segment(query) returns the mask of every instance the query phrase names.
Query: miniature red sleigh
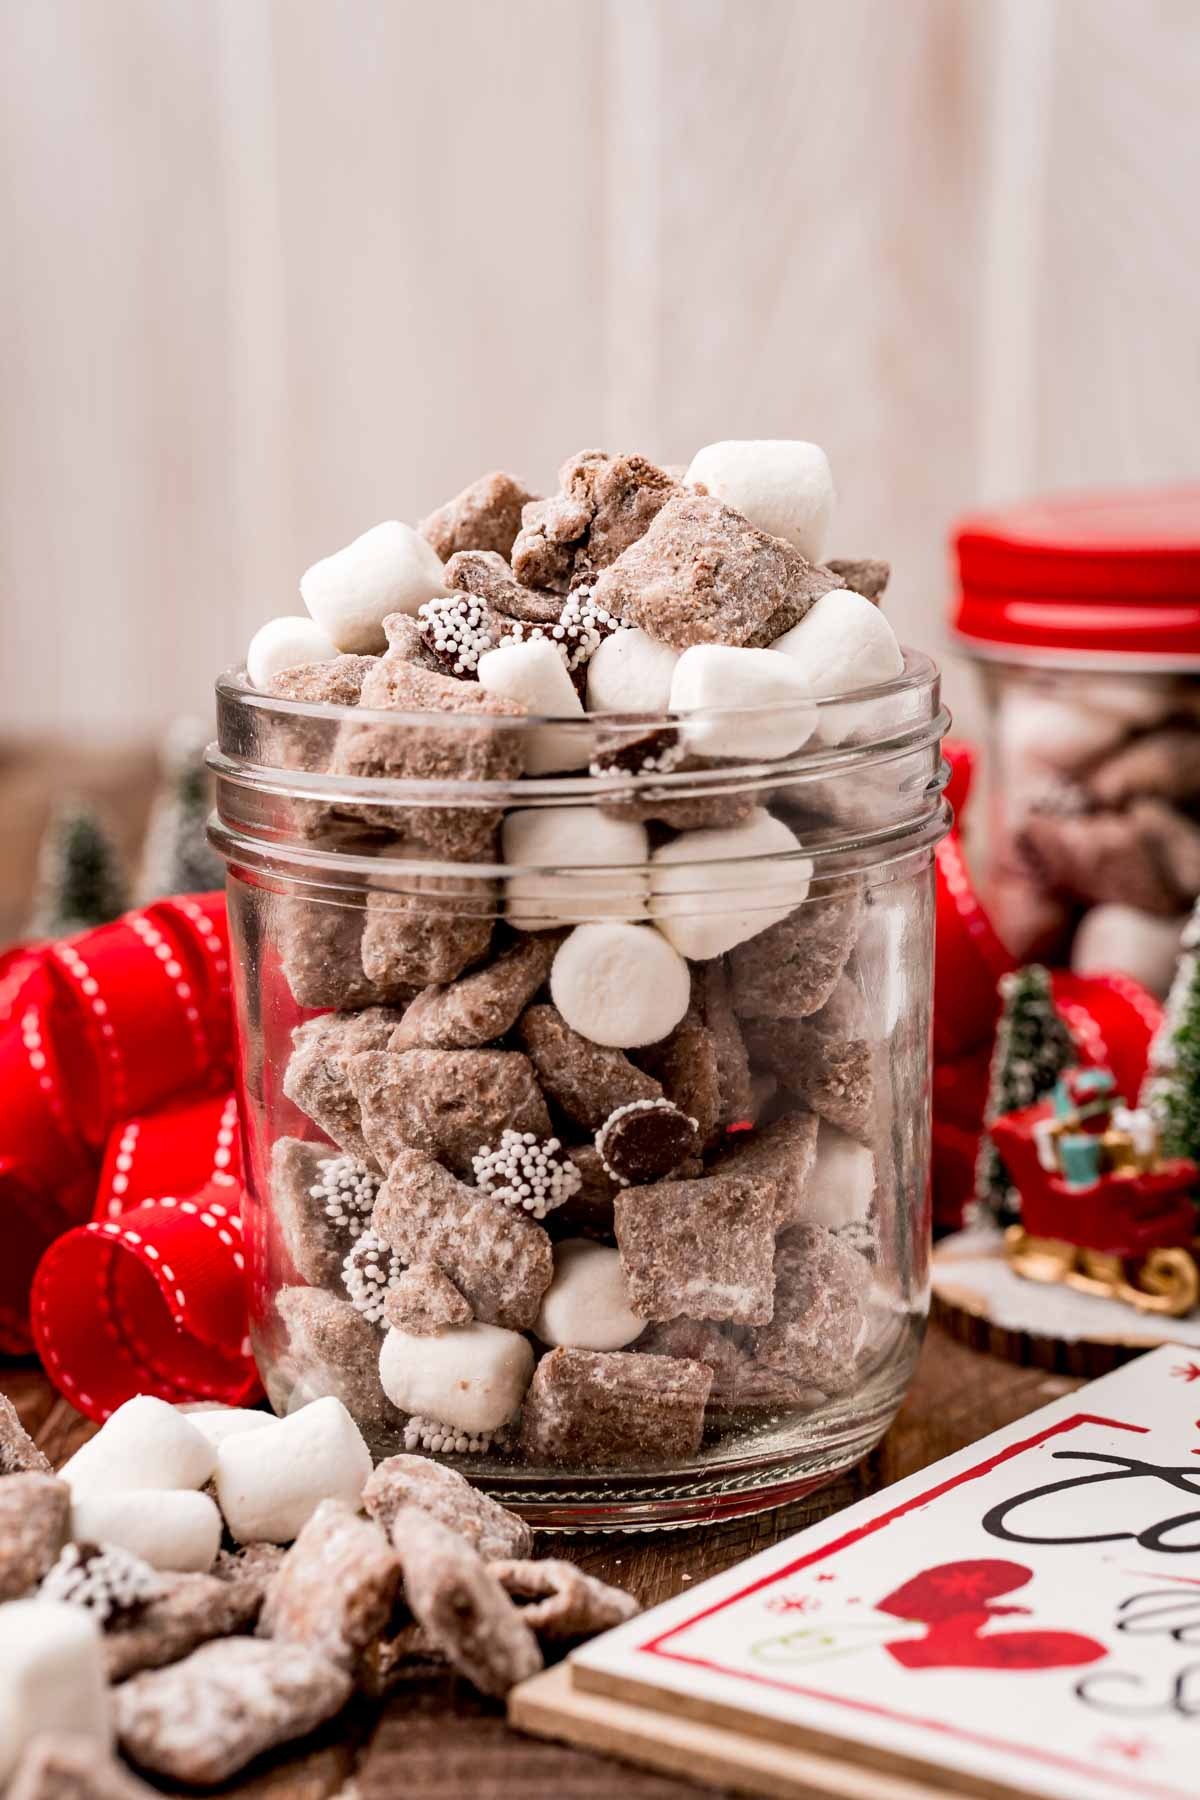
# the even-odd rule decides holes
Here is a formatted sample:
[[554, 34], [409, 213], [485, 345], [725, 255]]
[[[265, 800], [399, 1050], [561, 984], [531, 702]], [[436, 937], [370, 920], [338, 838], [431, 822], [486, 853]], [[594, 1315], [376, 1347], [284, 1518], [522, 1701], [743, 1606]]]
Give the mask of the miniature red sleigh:
[[1180, 1317], [1200, 1301], [1200, 1273], [1194, 1252], [1200, 1167], [1186, 1158], [1161, 1158], [1156, 1129], [1148, 1114], [1123, 1107], [1107, 1070], [1066, 1070], [1051, 1098], [999, 1117], [989, 1129], [1021, 1202], [1021, 1222], [1006, 1231], [1005, 1253], [1013, 1269], [1030, 1280], [1064, 1283], [1079, 1290], [1125, 1301], [1139, 1310]]

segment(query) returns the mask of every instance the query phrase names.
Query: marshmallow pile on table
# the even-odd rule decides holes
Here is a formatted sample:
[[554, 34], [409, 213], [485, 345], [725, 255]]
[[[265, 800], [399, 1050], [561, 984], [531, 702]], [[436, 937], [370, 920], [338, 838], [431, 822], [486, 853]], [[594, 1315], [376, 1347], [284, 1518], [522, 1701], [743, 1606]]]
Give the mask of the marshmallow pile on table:
[[[822, 709], [817, 703], [886, 684], [903, 673], [904, 655], [877, 602], [888, 575], [884, 563], [822, 563], [836, 502], [830, 465], [819, 445], [799, 440], [728, 440], [698, 450], [687, 470], [669, 474], [638, 458], [583, 451], [561, 473], [568, 494], [596, 468], [637, 467], [679, 499], [697, 495], [754, 528], [758, 544], [774, 543], [793, 569], [818, 577], [815, 600], [769, 643], [665, 642], [639, 624], [607, 616], [583, 655], [552, 626], [505, 618], [502, 600], [465, 657], [441, 665], [547, 724], [529, 733], [524, 770], [531, 777], [585, 772], [590, 758], [579, 726], [598, 714], [670, 715], [679, 725], [678, 752], [689, 757], [755, 762], [789, 757], [809, 744], [825, 747], [860, 724], [861, 708]], [[502, 859], [539, 872], [507, 879], [507, 922], [523, 932], [577, 926], [555, 959], [550, 992], [567, 1023], [603, 1046], [626, 1049], [657, 1042], [676, 1026], [688, 1008], [688, 962], [714, 959], [784, 917], [804, 900], [813, 871], [794, 832], [759, 808], [727, 829], [683, 830], [652, 851], [646, 826], [565, 806], [510, 813], [503, 824]], [[305, 571], [299, 587], [308, 614], [272, 619], [255, 634], [245, 658], [249, 683], [269, 691], [290, 670], [343, 658], [406, 655], [393, 641], [397, 614], [425, 630], [445, 603], [489, 590], [445, 565], [461, 544], [503, 546], [470, 551], [492, 580], [513, 582], [513, 540], [538, 536], [547, 510], [563, 503], [536, 501], [509, 475], [485, 476], [415, 529], [394, 520], [378, 524]], [[783, 854], [791, 860], [757, 876], [753, 893], [735, 873], [741, 859]], [[695, 864], [704, 864], [707, 896], [697, 905]], [[596, 580], [578, 579], [572, 593], [590, 599]], [[581, 889], [580, 868], [621, 871], [589, 877]], [[555, 866], [576, 872], [556, 877], [541, 872]], [[625, 548], [639, 531], [623, 524]], [[597, 555], [600, 598], [606, 571]], [[774, 902], [762, 904], [764, 880]]]

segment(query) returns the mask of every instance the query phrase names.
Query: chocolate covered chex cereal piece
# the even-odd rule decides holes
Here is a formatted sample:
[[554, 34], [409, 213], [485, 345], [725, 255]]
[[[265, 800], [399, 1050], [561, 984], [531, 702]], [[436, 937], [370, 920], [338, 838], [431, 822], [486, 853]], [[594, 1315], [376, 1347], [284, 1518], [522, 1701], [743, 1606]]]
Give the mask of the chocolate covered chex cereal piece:
[[767, 646], [800, 621], [823, 593], [843, 585], [839, 577], [812, 564], [788, 543], [755, 528], [741, 515], [712, 498], [685, 492], [667, 501], [643, 535], [596, 579], [594, 599], [622, 620], [681, 651], [698, 642], [738, 646]]
[[743, 1018], [756, 1016], [804, 1018], [816, 1012], [828, 1001], [859, 937], [866, 903], [860, 886], [847, 891], [807, 900], [783, 920], [739, 945], [730, 954], [736, 1010]]
[[[336, 715], [321, 716], [281, 711], [256, 714], [259, 759], [268, 766], [292, 770], [324, 771], [329, 768], [338, 728]], [[326, 661], [302, 664], [278, 672], [267, 682], [265, 691], [272, 697], [339, 707], [357, 706], [363, 681], [377, 660], [371, 656], [341, 655]], [[289, 803], [290, 816], [306, 837], [317, 837], [345, 830], [327, 803], [297, 798]]]
[[611, 1237], [613, 1225], [613, 1203], [620, 1187], [606, 1169], [593, 1143], [567, 1145], [567, 1153], [581, 1176], [581, 1186], [550, 1218], [557, 1235], [600, 1237]]
[[352, 1057], [348, 1065], [352, 1088], [360, 1105], [363, 1133], [380, 1166], [389, 1168], [400, 1149], [417, 1149], [441, 1161], [463, 1177], [471, 1174], [474, 1156], [484, 1144], [497, 1141], [505, 1129], [533, 1132], [539, 1138], [551, 1135], [550, 1119], [529, 1058], [519, 1052], [495, 1050], [418, 1050], [371, 1052]]
[[539, 1635], [552, 1639], [582, 1637], [609, 1629], [635, 1616], [642, 1608], [632, 1594], [601, 1581], [569, 1562], [549, 1558], [536, 1561], [507, 1559], [493, 1564], [492, 1573], [517, 1604], [523, 1621]]
[[362, 1650], [388, 1625], [400, 1580], [400, 1564], [383, 1530], [338, 1500], [322, 1501], [286, 1554], [268, 1593], [258, 1624], [258, 1636], [308, 1646], [347, 1670], [353, 1669]]
[[[104, 1645], [106, 1669], [110, 1682], [120, 1682], [134, 1674], [176, 1663], [204, 1643], [250, 1629], [260, 1611], [266, 1584], [265, 1572], [226, 1574], [223, 1570], [213, 1574], [172, 1574], [164, 1577], [166, 1592], [147, 1605], [135, 1622], [105, 1634]], [[225, 1551], [229, 1564], [237, 1560]]]
[[363, 906], [317, 901], [297, 896], [280, 896], [276, 901], [276, 936], [284, 975], [298, 1005], [307, 1008], [355, 1009], [374, 1006], [396, 997], [407, 998], [405, 993], [395, 996], [383, 990], [364, 973], [361, 961], [361, 940], [367, 912]]
[[383, 621], [383, 629], [388, 642], [386, 657], [413, 663], [419, 667], [440, 674], [447, 673], [444, 662], [429, 648], [417, 617], [399, 612], [388, 615]]
[[323, 1145], [284, 1136], [272, 1144], [270, 1177], [271, 1205], [285, 1249], [298, 1275], [305, 1281], [319, 1285], [337, 1283], [347, 1245], [346, 1235], [327, 1215], [318, 1183], [323, 1167], [336, 1159], [336, 1153]]
[[384, 1394], [378, 1372], [379, 1336], [366, 1319], [346, 1298], [318, 1287], [291, 1287], [283, 1287], [276, 1296], [276, 1308], [287, 1327], [290, 1349], [310, 1400], [332, 1395], [341, 1400], [359, 1422], [382, 1426], [398, 1424], [400, 1416]]
[[1118, 806], [1140, 795], [1156, 796], [1164, 800], [1188, 801], [1200, 797], [1200, 740], [1195, 731], [1179, 726], [1154, 730], [1127, 743], [1090, 770], [1086, 778], [1086, 788], [1103, 806]]
[[437, 1264], [465, 1297], [477, 1320], [519, 1331], [531, 1328], [554, 1270], [550, 1241], [542, 1227], [492, 1197], [457, 1180], [448, 1169], [417, 1151], [402, 1148], [393, 1160], [375, 1208], [374, 1228], [405, 1262], [431, 1261]]
[[[359, 1690], [372, 1699], [381, 1699], [401, 1685], [433, 1679], [445, 1675], [448, 1666], [446, 1659], [420, 1624], [411, 1621], [392, 1634], [378, 1638], [368, 1646], [361, 1660], [357, 1679]], [[351, 1793], [343, 1789], [344, 1800], [351, 1800]]]
[[[743, 788], [714, 786], [707, 791], [694, 791], [697, 785], [694, 781], [685, 784], [689, 791], [682, 795], [668, 783], [645, 785], [639, 788], [621, 786], [615, 769], [604, 769], [602, 751], [590, 771], [594, 774], [609, 774], [616, 792], [599, 800], [599, 811], [605, 816], [645, 823], [655, 822], [680, 831], [709, 828], [722, 829], [738, 825], [755, 810], [756, 796]], [[672, 758], [668, 773], [694, 776], [706, 769], [718, 770], [726, 765], [720, 760], [685, 754]]]
[[663, 1462], [692, 1456], [700, 1446], [712, 1371], [701, 1362], [629, 1352], [597, 1352], [561, 1347], [552, 1350], [537, 1366], [522, 1412], [521, 1449], [530, 1460], [598, 1468], [618, 1466], [642, 1460]]
[[360, 1110], [349, 1081], [348, 1058], [363, 1051], [386, 1049], [405, 1014], [401, 1009], [374, 1006], [351, 1014], [331, 1014], [307, 1021], [292, 1032], [293, 1051], [283, 1077], [284, 1093], [339, 1147], [372, 1168], [376, 1163], [361, 1131]]
[[1183, 911], [1192, 904], [1193, 896], [1200, 892], [1200, 824], [1159, 798], [1141, 797], [1130, 806], [1130, 814], [1138, 830], [1139, 844], [1173, 884], [1178, 898], [1178, 908]]
[[69, 1722], [61, 1731], [41, 1733], [30, 1741], [5, 1791], [6, 1800], [155, 1800], [157, 1791], [135, 1777], [89, 1735], [71, 1731]]
[[[271, 677], [264, 690], [273, 697], [341, 706], [353, 706], [358, 704], [364, 682], [379, 660], [374, 655], [342, 654], [329, 660], [299, 665], [283, 670]], [[321, 762], [289, 761], [289, 767], [321, 767]]]
[[412, 992], [431, 982], [449, 981], [487, 954], [494, 926], [495, 884], [482, 881], [466, 884], [458, 878], [424, 876], [411, 878], [412, 892], [385, 890], [368, 893], [361, 948], [363, 968], [371, 979], [390, 990], [400, 986]]
[[695, 1000], [685, 1017], [667, 1037], [639, 1052], [639, 1059], [661, 1085], [661, 1090], [684, 1115], [695, 1119], [700, 1142], [705, 1145], [712, 1141], [723, 1116], [721, 1066], [716, 1036], [703, 1021]]
[[607, 1171], [620, 1186], [649, 1184], [668, 1175], [697, 1155], [701, 1145], [696, 1120], [685, 1115], [665, 1096], [653, 1099], [633, 1101], [617, 1108], [603, 1124], [596, 1136], [596, 1148]]
[[744, 1346], [748, 1328], [723, 1326], [714, 1322], [680, 1318], [651, 1324], [635, 1343], [638, 1353], [695, 1360], [712, 1370], [712, 1383], [707, 1404], [710, 1414], [748, 1409], [761, 1411], [801, 1404], [813, 1396], [785, 1375], [753, 1359]]
[[443, 1048], [480, 1048], [507, 1034], [548, 977], [563, 932], [527, 934], [485, 966], [468, 973], [450, 985], [430, 985], [412, 1001], [386, 1045], [395, 1051], [416, 1047]]
[[864, 1143], [871, 1143], [876, 1091], [873, 1045], [864, 1038], [840, 1038], [822, 1032], [806, 1020], [770, 1018], [746, 1021], [744, 1035], [753, 1059], [766, 1065], [784, 1086], [804, 1103], [805, 1107]]
[[537, 498], [514, 477], [503, 471], [493, 471], [482, 476], [417, 524], [417, 529], [432, 546], [444, 564], [458, 552], [476, 550], [496, 553], [507, 558], [520, 528], [523, 507]]
[[532, 1632], [477, 1552], [462, 1538], [429, 1513], [415, 1506], [402, 1506], [392, 1521], [392, 1539], [402, 1561], [405, 1599], [416, 1620], [452, 1664], [483, 1693], [502, 1697], [513, 1685], [542, 1669], [542, 1657]]
[[857, 1353], [865, 1331], [865, 1307], [871, 1283], [871, 1267], [859, 1252], [823, 1227], [797, 1226], [781, 1235], [776, 1252], [776, 1305], [773, 1319], [753, 1333], [752, 1348], [755, 1359], [786, 1374], [791, 1379], [834, 1396], [854, 1386]]
[[419, 1455], [395, 1455], [378, 1464], [363, 1493], [363, 1504], [368, 1514], [389, 1533], [400, 1508], [413, 1507], [426, 1511], [466, 1541], [486, 1561], [504, 1557], [523, 1558], [532, 1554], [533, 1532], [524, 1521], [472, 1485], [457, 1471]]
[[388, 1323], [414, 1336], [435, 1335], [447, 1327], [469, 1323], [473, 1316], [471, 1306], [441, 1269], [434, 1263], [423, 1260], [406, 1269], [388, 1291], [383, 1312]]
[[529, 1007], [520, 1020], [517, 1035], [529, 1056], [546, 1096], [575, 1122], [590, 1132], [598, 1129], [617, 1107], [639, 1100], [652, 1100], [662, 1096], [661, 1084], [639, 1068], [620, 1050], [599, 1045], [568, 1026], [555, 1006], [547, 1003]]
[[[332, 761], [333, 772], [350, 777], [440, 782], [451, 781], [477, 782], [513, 780], [523, 770], [522, 738], [504, 723], [525, 716], [523, 706], [484, 691], [478, 683], [435, 673], [406, 660], [384, 656], [363, 684], [360, 707], [410, 715], [394, 726], [370, 721], [347, 723], [340, 729]], [[500, 816], [495, 809], [463, 805], [449, 808], [356, 803], [341, 809], [373, 826], [394, 829], [434, 849], [442, 860], [468, 861], [489, 851]], [[475, 723], [454, 724], [455, 716], [482, 715]], [[412, 714], [429, 715], [420, 725], [413, 724]]]
[[872, 601], [877, 603], [887, 586], [890, 578], [891, 566], [888, 562], [877, 559], [827, 559], [823, 566], [837, 576], [846, 587]]
[[30, 1472], [46, 1474], [51, 1473], [52, 1466], [48, 1458], [38, 1447], [22, 1425], [15, 1406], [7, 1396], [0, 1394], [0, 1477], [18, 1473]]
[[68, 1531], [71, 1495], [68, 1485], [49, 1474], [33, 1470], [16, 1473], [0, 1481], [0, 1601], [16, 1600], [37, 1585], [56, 1561]]
[[562, 595], [555, 592], [526, 587], [516, 580], [507, 561], [496, 552], [469, 551], [457, 553], [447, 564], [444, 573], [447, 589], [472, 594], [505, 618], [531, 625], [552, 626], [559, 618], [563, 603]]
[[734, 1008], [733, 986], [729, 970], [723, 959], [714, 959], [693, 971], [694, 1000], [706, 1027], [712, 1035], [718, 1073], [719, 1101], [718, 1124], [723, 1127], [747, 1119], [752, 1114], [752, 1078], [748, 1052]]
[[1186, 863], [1189, 842], [1200, 844], [1200, 831], [1181, 815], [1155, 801], [1139, 800], [1124, 812], [1100, 812], [1077, 815], [1032, 811], [1026, 817], [1018, 839], [1019, 848], [1045, 887], [1093, 904], [1116, 902], [1162, 917], [1176, 915], [1186, 903], [1175, 865], [1181, 850]]
[[303, 1646], [248, 1638], [232, 1638], [204, 1645], [178, 1664], [135, 1676], [114, 1692], [114, 1715], [120, 1746], [131, 1762], [157, 1775], [195, 1785], [213, 1785], [238, 1771], [263, 1751], [304, 1736], [341, 1709], [353, 1689], [350, 1676], [326, 1657]]
[[774, 1224], [776, 1232], [801, 1221], [806, 1191], [815, 1162], [819, 1116], [813, 1112], [794, 1112], [781, 1115], [760, 1129], [732, 1134], [711, 1168], [714, 1175], [731, 1173], [752, 1181], [761, 1179], [775, 1190]]
[[684, 1316], [749, 1324], [766, 1323], [773, 1313], [775, 1185], [758, 1175], [752, 1179], [728, 1172], [695, 1180], [661, 1182], [651, 1186], [626, 1190], [615, 1200], [615, 1230], [633, 1311], [650, 1321]]
[[560, 493], [525, 507], [520, 532], [512, 548], [512, 567], [518, 579], [532, 586], [563, 590], [609, 565], [645, 532], [666, 501], [681, 490], [668, 474], [639, 455], [611, 456], [595, 450], [581, 452], [564, 463], [559, 473]]
[[211, 1573], [221, 1581], [238, 1585], [245, 1595], [257, 1596], [260, 1603], [270, 1582], [277, 1572], [286, 1551], [282, 1545], [260, 1541], [246, 1544], [232, 1550], [223, 1550], [219, 1552]]

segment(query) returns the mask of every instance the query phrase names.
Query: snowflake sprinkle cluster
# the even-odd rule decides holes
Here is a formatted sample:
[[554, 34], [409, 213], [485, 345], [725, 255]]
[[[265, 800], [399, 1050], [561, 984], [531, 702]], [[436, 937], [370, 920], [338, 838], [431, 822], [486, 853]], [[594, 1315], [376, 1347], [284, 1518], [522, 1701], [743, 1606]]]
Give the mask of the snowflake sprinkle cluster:
[[68, 1543], [42, 1581], [37, 1595], [40, 1599], [70, 1604], [89, 1610], [101, 1627], [129, 1624], [152, 1602], [165, 1592], [165, 1583], [154, 1569], [142, 1559], [117, 1546], [102, 1546], [92, 1543]]
[[448, 668], [453, 675], [463, 677], [475, 672], [481, 655], [494, 646], [489, 627], [487, 610], [474, 596], [459, 594], [434, 598], [424, 603], [418, 610], [419, 631], [426, 645]]
[[505, 1129], [496, 1148], [485, 1146], [471, 1159], [478, 1186], [513, 1209], [523, 1209], [539, 1219], [569, 1199], [582, 1185], [582, 1175], [566, 1153], [557, 1137], [540, 1140], [532, 1133]]
[[404, 1442], [406, 1450], [411, 1452], [422, 1451], [437, 1454], [484, 1454], [505, 1440], [503, 1431], [491, 1433], [469, 1433], [420, 1415], [412, 1415], [404, 1426]]
[[562, 654], [569, 670], [573, 672], [584, 668], [605, 637], [620, 629], [621, 622], [605, 608], [596, 604], [592, 598], [591, 589], [581, 585], [564, 602], [558, 622], [551, 626], [529, 625], [519, 621], [514, 623], [506, 641], [516, 642], [544, 638], [554, 643]]
[[351, 1303], [370, 1324], [382, 1323], [387, 1293], [400, 1277], [403, 1266], [395, 1254], [374, 1231], [363, 1229], [343, 1262], [342, 1272], [344, 1288]]
[[367, 1168], [365, 1164], [349, 1154], [327, 1159], [321, 1166], [318, 1177], [309, 1190], [310, 1197], [320, 1202], [327, 1219], [339, 1232], [352, 1241], [357, 1240], [369, 1222], [382, 1179]]

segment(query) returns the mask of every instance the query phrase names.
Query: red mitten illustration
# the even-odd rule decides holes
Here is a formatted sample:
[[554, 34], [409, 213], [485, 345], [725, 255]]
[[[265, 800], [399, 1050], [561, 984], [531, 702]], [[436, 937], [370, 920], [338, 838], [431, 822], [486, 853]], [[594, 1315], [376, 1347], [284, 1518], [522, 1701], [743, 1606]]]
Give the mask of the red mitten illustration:
[[877, 1603], [877, 1610], [928, 1625], [925, 1637], [884, 1645], [893, 1658], [908, 1669], [955, 1667], [1019, 1671], [1076, 1666], [1097, 1661], [1107, 1653], [1104, 1645], [1079, 1633], [1052, 1630], [1006, 1630], [987, 1632], [987, 1626], [999, 1617], [1028, 1612], [1028, 1607], [993, 1604], [993, 1597], [1024, 1587], [1033, 1576], [1028, 1567], [1000, 1559], [976, 1559], [944, 1564], [922, 1572]]

